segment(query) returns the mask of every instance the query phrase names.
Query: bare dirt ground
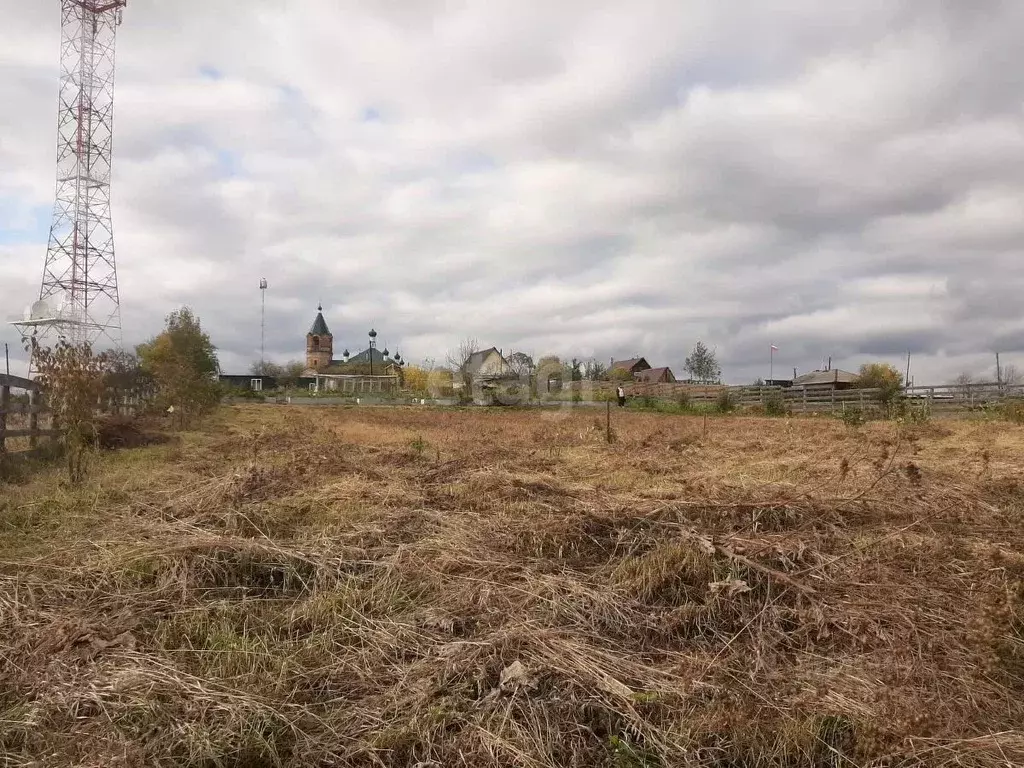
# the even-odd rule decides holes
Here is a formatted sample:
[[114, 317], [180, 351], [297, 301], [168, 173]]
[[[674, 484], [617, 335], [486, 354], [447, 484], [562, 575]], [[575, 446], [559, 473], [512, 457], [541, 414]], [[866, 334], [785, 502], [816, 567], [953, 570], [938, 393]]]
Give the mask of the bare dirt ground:
[[826, 419], [711, 418], [705, 437], [701, 418], [614, 412], [615, 443], [605, 444], [603, 413], [424, 409], [303, 409], [269, 405], [226, 408], [201, 430], [164, 445], [102, 453], [85, 488], [63, 488], [56, 467], [17, 485], [0, 485], [0, 766], [729, 766], [1024, 766], [1024, 428], [998, 423], [871, 424], [856, 430]]

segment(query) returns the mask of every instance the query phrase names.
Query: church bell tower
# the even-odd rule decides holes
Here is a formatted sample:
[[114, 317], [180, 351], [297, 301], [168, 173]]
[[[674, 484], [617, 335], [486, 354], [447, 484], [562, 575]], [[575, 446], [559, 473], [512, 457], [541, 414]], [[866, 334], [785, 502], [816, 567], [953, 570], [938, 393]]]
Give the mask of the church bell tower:
[[323, 370], [330, 366], [333, 355], [333, 337], [322, 314], [322, 305], [318, 305], [316, 317], [306, 339], [306, 362], [307, 368], [319, 371]]

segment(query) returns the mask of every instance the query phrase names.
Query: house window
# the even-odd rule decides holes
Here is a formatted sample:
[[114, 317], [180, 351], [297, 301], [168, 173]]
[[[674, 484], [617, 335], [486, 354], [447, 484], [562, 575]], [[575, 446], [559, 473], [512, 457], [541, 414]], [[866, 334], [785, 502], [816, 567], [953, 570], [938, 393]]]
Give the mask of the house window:
[[262, 379], [254, 378], [250, 380], [250, 384], [252, 391], [262, 391]]
[[320, 352], [320, 340], [319, 336], [314, 336], [312, 340], [312, 348], [314, 352]]

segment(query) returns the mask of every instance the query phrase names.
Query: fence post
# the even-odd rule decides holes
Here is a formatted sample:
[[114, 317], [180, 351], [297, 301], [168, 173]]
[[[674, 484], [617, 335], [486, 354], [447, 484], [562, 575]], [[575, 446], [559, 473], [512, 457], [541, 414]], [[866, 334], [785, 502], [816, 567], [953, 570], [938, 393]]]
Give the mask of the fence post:
[[38, 414], [37, 412], [39, 400], [39, 392], [35, 387], [28, 390], [29, 400], [29, 407], [30, 411], [29, 424], [30, 433], [29, 442], [30, 448], [36, 448], [38, 444], [39, 431], [38, 424]]
[[53, 409], [52, 401], [44, 393], [43, 396], [45, 399], [47, 409], [50, 415], [50, 419], [51, 441], [58, 440], [59, 420], [57, 413]]
[[0, 389], [0, 452], [6, 452], [7, 413], [10, 405], [10, 385], [4, 384]]
[[802, 391], [802, 397], [803, 403], [802, 412], [806, 414], [808, 410], [807, 397], [807, 391], [805, 386]]

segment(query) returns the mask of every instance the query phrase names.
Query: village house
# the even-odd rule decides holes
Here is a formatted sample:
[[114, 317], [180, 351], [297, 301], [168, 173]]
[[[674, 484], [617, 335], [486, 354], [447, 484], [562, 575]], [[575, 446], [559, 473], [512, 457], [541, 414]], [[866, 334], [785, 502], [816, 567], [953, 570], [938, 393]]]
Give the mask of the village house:
[[502, 402], [508, 404], [522, 400], [524, 396], [524, 388], [520, 378], [514, 371], [499, 349], [493, 347], [474, 352], [467, 359], [462, 368], [462, 374], [454, 376], [453, 389], [457, 392], [464, 391], [468, 385], [474, 402], [478, 404], [490, 404], [496, 402]]
[[638, 373], [651, 369], [651, 367], [644, 357], [630, 359], [619, 361], [611, 360], [608, 371], [608, 375], [611, 376], [617, 371], [623, 370], [628, 372], [634, 379]]
[[475, 352], [470, 355], [465, 364], [465, 373], [472, 379], [481, 379], [508, 374], [511, 370], [508, 362], [497, 348], [492, 347], [487, 349]]
[[819, 390], [843, 390], [853, 388], [858, 378], [858, 374], [836, 369], [830, 370], [816, 370], [794, 378], [792, 385], [792, 389]]
[[676, 378], [669, 367], [659, 367], [657, 368], [650, 368], [634, 373], [634, 380], [640, 383], [658, 384], [663, 383], [672, 383], [676, 382]]
[[678, 381], [669, 367], [652, 367], [644, 357], [639, 357], [620, 361], [612, 360], [608, 370], [609, 378], [618, 378], [617, 372], [621, 371], [628, 372], [634, 381], [638, 383], [673, 383]]

